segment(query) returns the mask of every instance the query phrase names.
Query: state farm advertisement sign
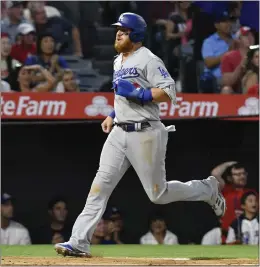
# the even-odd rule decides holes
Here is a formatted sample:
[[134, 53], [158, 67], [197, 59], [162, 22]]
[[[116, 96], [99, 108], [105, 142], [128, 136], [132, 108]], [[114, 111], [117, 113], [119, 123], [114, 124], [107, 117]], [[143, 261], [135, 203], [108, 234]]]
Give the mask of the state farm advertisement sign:
[[[77, 119], [102, 119], [108, 115], [113, 109], [114, 96], [113, 93], [35, 93], [2, 93], [0, 98], [1, 110], [1, 119], [47, 119], [70, 120]], [[175, 106], [170, 102], [164, 102], [159, 104], [161, 119], [203, 118], [224, 117], [233, 116], [243, 118], [243, 116], [253, 115], [256, 120], [258, 119], [259, 109], [259, 98], [246, 95], [229, 95], [197, 94], [177, 94], [177, 103]]]

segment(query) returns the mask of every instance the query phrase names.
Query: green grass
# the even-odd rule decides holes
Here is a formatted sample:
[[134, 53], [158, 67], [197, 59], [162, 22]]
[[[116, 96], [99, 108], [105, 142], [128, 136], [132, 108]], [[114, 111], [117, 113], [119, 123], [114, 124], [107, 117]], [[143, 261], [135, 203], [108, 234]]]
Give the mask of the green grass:
[[[93, 256], [116, 257], [141, 257], [164, 258], [237, 258], [245, 258], [258, 259], [258, 246], [207, 246], [191, 245], [169, 246], [160, 245], [156, 246], [124, 245], [100, 245], [96, 246], [92, 246], [91, 251]], [[56, 252], [54, 251], [53, 246], [47, 245], [33, 245], [31, 246], [1, 246], [1, 255], [4, 256], [43, 256], [47, 257], [56, 256]]]

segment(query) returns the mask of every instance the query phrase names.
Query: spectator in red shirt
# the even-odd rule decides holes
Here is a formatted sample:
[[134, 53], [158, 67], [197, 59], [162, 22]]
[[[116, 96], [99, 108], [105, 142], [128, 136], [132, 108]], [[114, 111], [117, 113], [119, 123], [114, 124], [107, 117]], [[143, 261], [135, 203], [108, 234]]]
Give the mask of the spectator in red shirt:
[[22, 63], [24, 63], [29, 55], [35, 55], [36, 53], [35, 34], [35, 30], [33, 26], [31, 24], [27, 23], [23, 23], [19, 25], [18, 30], [18, 34], [20, 35], [21, 39], [21, 43], [19, 44], [15, 44], [12, 46], [11, 55], [13, 58], [21, 62]]
[[243, 165], [233, 161], [229, 162], [225, 162], [219, 165], [212, 170], [211, 174], [217, 178], [220, 183], [224, 197], [225, 197], [227, 206], [227, 210], [225, 214], [221, 220], [223, 236], [224, 242], [228, 229], [231, 224], [237, 217], [241, 215], [243, 211], [242, 211], [240, 203], [241, 198], [243, 194], [249, 191], [256, 191], [251, 189], [246, 188], [247, 181], [248, 175], [244, 166]]
[[231, 93], [235, 92], [237, 93], [241, 92], [241, 80], [245, 72], [245, 62], [247, 53], [250, 45], [254, 45], [254, 38], [249, 27], [241, 27], [239, 31], [235, 34], [238, 39], [238, 49], [229, 52], [224, 55], [221, 61], [222, 82], [224, 86], [222, 90], [223, 93]]

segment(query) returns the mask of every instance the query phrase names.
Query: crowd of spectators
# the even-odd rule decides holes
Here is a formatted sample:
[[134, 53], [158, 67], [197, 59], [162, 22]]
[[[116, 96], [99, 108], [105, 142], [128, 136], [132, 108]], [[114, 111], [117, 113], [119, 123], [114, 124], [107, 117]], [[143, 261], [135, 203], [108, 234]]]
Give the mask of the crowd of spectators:
[[[148, 24], [148, 32], [145, 45], [163, 59], [170, 73], [175, 80], [178, 91], [188, 92], [235, 94], [242, 93], [257, 94], [259, 81], [259, 48], [256, 44], [258, 37], [258, 29], [254, 29], [240, 22], [244, 2], [232, 1], [225, 6], [225, 10], [217, 8], [214, 12], [209, 12], [205, 6], [191, 1], [155, 2], [127, 2], [123, 3], [111, 2], [88, 2], [72, 1], [66, 2], [44, 1], [1, 1], [1, 91], [36, 92], [71, 92], [80, 91], [80, 85], [77, 78], [62, 55], [72, 55], [82, 58], [93, 58], [93, 49], [96, 40], [97, 30], [100, 26], [107, 27], [123, 12], [135, 12], [143, 16]], [[21, 85], [19, 72], [28, 73], [27, 86]], [[69, 75], [73, 81], [68, 89], [65, 85]], [[63, 78], [65, 69], [67, 78]], [[33, 66], [29, 70], [27, 66]]]
[[2, 84], [1, 91], [8, 92], [18, 91], [19, 92], [69, 92], [78, 91], [77, 79], [74, 74], [70, 69], [65, 59], [59, 54], [66, 55], [75, 55], [81, 57], [82, 55], [80, 35], [78, 28], [61, 16], [61, 13], [54, 7], [45, 5], [44, 1], [28, 1], [25, 9], [25, 4], [21, 1], [6, 1], [2, 3], [7, 14], [2, 14], [1, 27], [1, 80]]
[[[253, 189], [246, 187], [248, 178], [248, 173], [243, 165], [234, 161], [222, 163], [214, 168], [211, 174], [216, 176], [220, 182], [225, 199], [227, 203], [227, 210], [225, 216], [219, 220], [218, 225], [214, 225], [208, 232], [207, 229], [202, 237], [200, 244], [205, 245], [238, 244], [256, 245], [259, 244], [259, 218], [258, 193]], [[61, 196], [54, 197], [49, 203], [48, 208], [49, 222], [46, 224], [38, 225], [34, 228], [29, 230], [19, 223], [13, 220], [14, 214], [14, 205], [15, 201], [9, 194], [3, 193], [1, 199], [1, 244], [15, 245], [38, 244], [54, 244], [68, 240], [72, 230], [72, 226], [68, 221], [68, 203], [67, 199]], [[101, 244], [105, 245], [128, 244], [156, 245], [160, 244], [173, 245], [180, 245], [178, 236], [167, 227], [167, 223], [164, 215], [159, 209], [154, 211], [148, 219], [147, 231], [137, 238], [136, 233], [127, 231], [124, 226], [124, 215], [127, 211], [123, 212], [116, 207], [108, 207], [94, 232], [91, 243], [94, 245]]]

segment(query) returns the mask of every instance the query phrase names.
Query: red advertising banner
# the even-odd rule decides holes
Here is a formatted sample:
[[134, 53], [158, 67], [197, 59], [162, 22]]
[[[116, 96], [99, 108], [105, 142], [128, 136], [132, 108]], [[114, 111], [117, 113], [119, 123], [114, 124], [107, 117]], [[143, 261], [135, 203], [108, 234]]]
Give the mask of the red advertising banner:
[[[73, 120], [84, 119], [91, 120], [102, 119], [108, 115], [113, 108], [114, 93], [2, 93], [0, 98], [1, 110], [1, 119], [44, 119]], [[161, 119], [174, 119], [197, 118], [213, 118], [218, 117], [223, 118], [232, 117], [247, 120], [259, 120], [259, 100], [257, 97], [245, 95], [226, 95], [204, 94], [177, 94], [177, 105], [167, 102], [159, 103]]]

